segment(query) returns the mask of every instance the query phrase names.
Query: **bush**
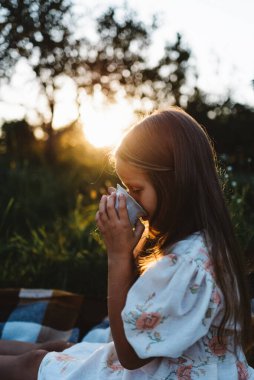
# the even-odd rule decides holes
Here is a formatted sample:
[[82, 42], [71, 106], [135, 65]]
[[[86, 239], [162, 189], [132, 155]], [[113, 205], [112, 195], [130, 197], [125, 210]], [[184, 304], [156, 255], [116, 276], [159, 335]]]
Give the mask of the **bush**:
[[0, 282], [0, 287], [32, 287], [57, 288], [81, 293], [89, 296], [102, 295], [106, 295], [106, 282], [107, 270], [105, 248], [96, 230], [94, 219], [97, 206], [93, 204], [89, 206], [83, 206], [83, 197], [78, 195], [75, 207], [70, 213], [67, 218], [58, 218], [53, 222], [49, 230], [45, 225], [31, 230], [30, 237], [25, 237], [16, 233], [7, 241], [5, 245], [1, 245], [0, 250], [0, 261], [1, 265]]
[[254, 176], [244, 174], [233, 171], [231, 165], [226, 168], [221, 170], [221, 177], [222, 185], [230, 214], [237, 238], [243, 251], [246, 252], [253, 243], [254, 231], [253, 227], [254, 223], [254, 214], [253, 210], [254, 194]]
[[[2, 185], [0, 191], [0, 287], [30, 287], [57, 288], [84, 294], [88, 296], [106, 296], [107, 278], [107, 261], [104, 246], [97, 232], [94, 219], [100, 196], [109, 185], [115, 185], [116, 179], [107, 169], [105, 162], [105, 152], [98, 152], [82, 159], [81, 154], [76, 158], [69, 152], [66, 157], [66, 151], [62, 151], [61, 158], [51, 166], [41, 162], [33, 163], [25, 160], [21, 162], [7, 160], [2, 167]], [[238, 239], [244, 251], [248, 250], [253, 240], [253, 228], [254, 216], [253, 209], [254, 193], [253, 189], [254, 177], [246, 177], [232, 171], [229, 167], [221, 171], [221, 178], [229, 208]]]

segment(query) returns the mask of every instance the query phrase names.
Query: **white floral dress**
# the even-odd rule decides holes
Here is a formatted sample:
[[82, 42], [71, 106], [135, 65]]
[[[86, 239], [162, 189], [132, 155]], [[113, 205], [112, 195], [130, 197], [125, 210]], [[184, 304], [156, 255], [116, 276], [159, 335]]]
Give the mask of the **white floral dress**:
[[155, 357], [152, 361], [137, 370], [128, 370], [122, 367], [118, 359], [113, 342], [102, 343], [84, 342], [75, 345], [61, 353], [51, 352], [44, 357], [39, 369], [38, 380], [102, 380], [106, 379], [139, 380], [243, 380], [254, 380], [254, 370], [248, 364], [240, 347], [236, 355], [232, 352], [232, 337], [230, 333], [224, 337], [223, 344], [219, 344], [217, 338], [217, 327], [221, 319], [223, 307], [223, 300], [222, 295], [215, 282], [212, 268], [204, 241], [202, 233], [198, 232], [175, 244], [167, 254], [152, 265], [145, 272], [134, 284], [129, 291], [125, 307], [122, 312], [122, 316], [126, 337], [140, 358]]

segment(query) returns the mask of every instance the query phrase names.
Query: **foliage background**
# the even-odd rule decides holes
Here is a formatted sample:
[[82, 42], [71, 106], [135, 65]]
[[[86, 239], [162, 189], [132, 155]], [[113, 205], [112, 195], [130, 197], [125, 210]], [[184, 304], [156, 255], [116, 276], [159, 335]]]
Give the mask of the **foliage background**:
[[[173, 104], [181, 106], [205, 126], [212, 140], [219, 159], [221, 179], [238, 238], [248, 262], [248, 273], [253, 271], [252, 255], [254, 248], [254, 113], [250, 106], [237, 103], [229, 96], [215, 103], [194, 84], [198, 74], [191, 64], [192, 53], [183, 41], [181, 35], [176, 35], [175, 41], [166, 43], [163, 55], [155, 65], [148, 65], [146, 58], [146, 51], [151, 41], [153, 33], [158, 27], [156, 18], [152, 19], [150, 25], [144, 25], [130, 9], [121, 10], [124, 17], [118, 17], [118, 9], [109, 8], [96, 22], [97, 42], [92, 42], [85, 38], [77, 38], [73, 28], [75, 24], [71, 1], [58, 0], [14, 1], [1, 0], [0, 21], [0, 83], [9, 83], [21, 58], [25, 59], [33, 72], [41, 93], [47, 102], [46, 112], [36, 106], [37, 123], [31, 123], [28, 112], [26, 120], [5, 121], [1, 128], [0, 149], [0, 287], [37, 287], [66, 289], [92, 296], [105, 297], [107, 269], [105, 249], [96, 230], [94, 219], [99, 199], [109, 185], [116, 185], [117, 179], [108, 162], [108, 149], [95, 149], [85, 140], [80, 122], [80, 96], [83, 90], [90, 95], [99, 90], [112, 102], [116, 101], [119, 90], [129, 97], [140, 100], [136, 115], [143, 115], [148, 101], [152, 109]], [[59, 130], [53, 128], [54, 111], [57, 104], [57, 93], [61, 87], [61, 80], [70, 78], [76, 87], [77, 120]], [[35, 137], [34, 130], [39, 127], [43, 133], [40, 139]], [[190, 77], [194, 85], [188, 87]]]

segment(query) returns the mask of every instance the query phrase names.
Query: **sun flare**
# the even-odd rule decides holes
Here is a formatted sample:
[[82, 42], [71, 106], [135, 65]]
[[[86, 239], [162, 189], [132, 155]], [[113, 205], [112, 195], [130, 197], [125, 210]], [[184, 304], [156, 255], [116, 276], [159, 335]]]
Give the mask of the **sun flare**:
[[132, 125], [135, 119], [132, 105], [125, 100], [120, 100], [112, 104], [106, 104], [104, 99], [87, 98], [81, 112], [81, 118], [84, 129], [84, 133], [87, 140], [96, 147], [101, 148], [99, 147], [114, 146], [119, 141], [124, 131]]

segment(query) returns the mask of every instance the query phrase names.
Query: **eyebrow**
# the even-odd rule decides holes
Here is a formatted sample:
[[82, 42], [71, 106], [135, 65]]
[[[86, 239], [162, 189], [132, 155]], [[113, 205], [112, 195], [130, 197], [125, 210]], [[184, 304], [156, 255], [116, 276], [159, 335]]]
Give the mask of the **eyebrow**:
[[123, 186], [130, 187], [138, 187], [142, 188], [143, 186], [143, 185], [135, 183], [136, 182], [132, 183], [127, 183], [121, 182], [125, 185]]

